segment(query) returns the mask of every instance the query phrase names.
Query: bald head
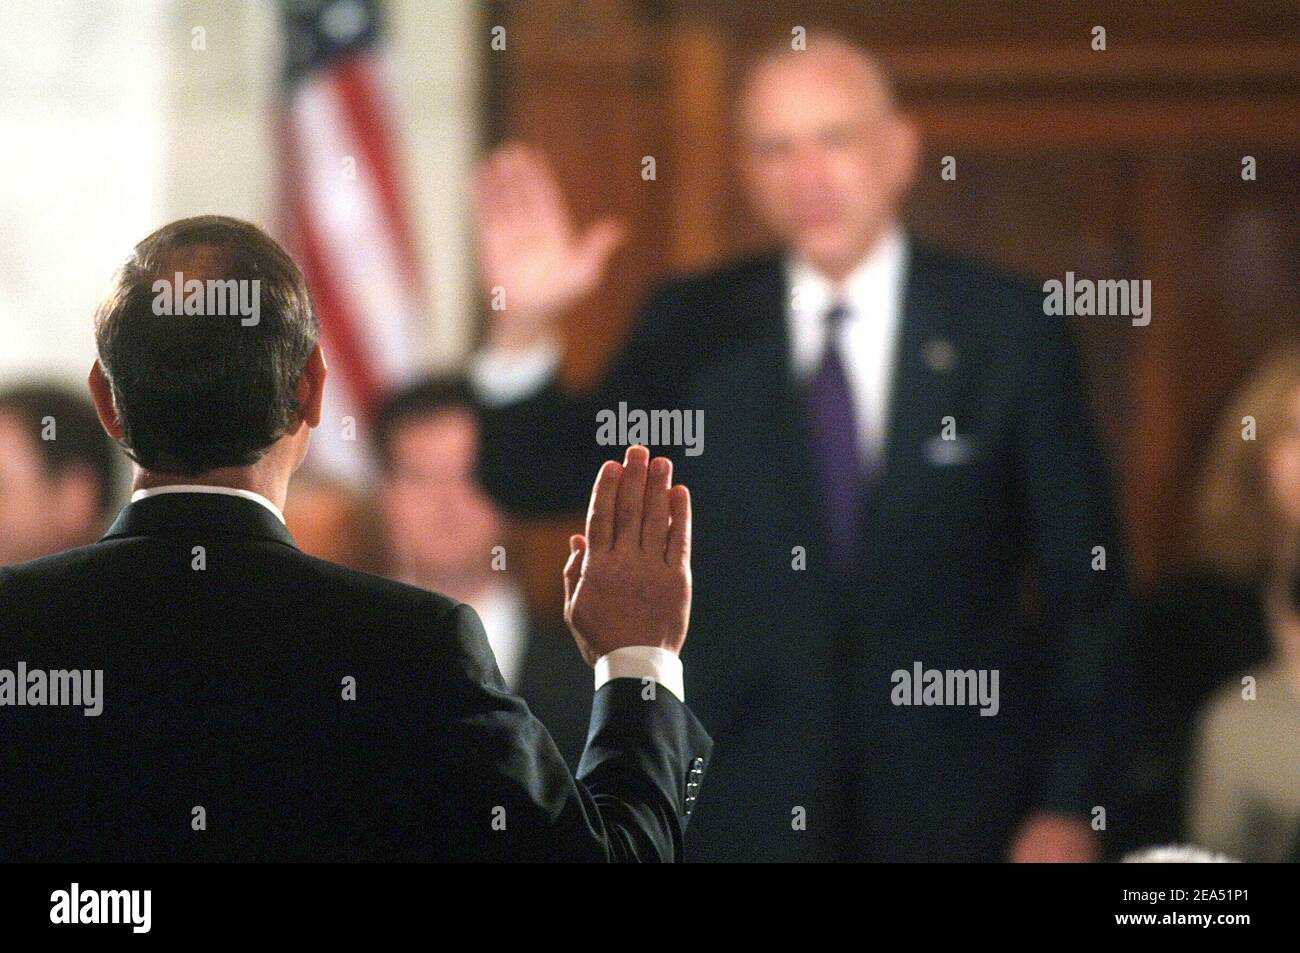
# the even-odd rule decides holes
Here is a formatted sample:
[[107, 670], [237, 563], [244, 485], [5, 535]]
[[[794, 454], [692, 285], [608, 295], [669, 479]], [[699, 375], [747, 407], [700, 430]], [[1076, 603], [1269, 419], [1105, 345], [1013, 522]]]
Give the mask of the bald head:
[[881, 116], [893, 113], [897, 107], [893, 85], [878, 59], [865, 49], [839, 34], [824, 32], [810, 34], [805, 49], [794, 49], [787, 41], [761, 52], [750, 61], [745, 70], [739, 102], [743, 122], [752, 94], [764, 91], [774, 83], [781, 84], [794, 73], [823, 74], [836, 79], [859, 96], [865, 110]]
[[737, 105], [743, 169], [750, 198], [757, 214], [782, 240], [829, 277], [837, 280], [851, 271], [895, 221], [898, 208], [914, 177], [919, 146], [915, 128], [897, 109], [892, 87], [881, 65], [863, 49], [837, 34], [809, 33], [805, 49], [780, 48], [760, 54], [746, 72]]

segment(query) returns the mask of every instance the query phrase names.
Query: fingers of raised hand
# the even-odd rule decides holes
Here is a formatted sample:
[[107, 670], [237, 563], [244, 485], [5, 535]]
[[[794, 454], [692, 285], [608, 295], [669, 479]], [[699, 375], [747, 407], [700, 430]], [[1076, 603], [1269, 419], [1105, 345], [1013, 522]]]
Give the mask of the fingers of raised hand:
[[624, 476], [624, 469], [617, 461], [607, 461], [599, 470], [593, 489], [586, 524], [586, 535], [588, 544], [593, 551], [600, 552], [610, 549], [614, 545], [616, 508], [619, 488]]
[[667, 543], [671, 518], [669, 496], [672, 477], [672, 465], [670, 460], [664, 457], [657, 457], [650, 460], [644, 503], [644, 512], [641, 530], [641, 545], [643, 549], [656, 555], [663, 555]]
[[684, 486], [672, 484], [673, 467], [670, 460], [662, 457], [651, 459], [648, 449], [640, 445], [628, 448], [623, 465], [609, 460], [599, 471], [593, 490], [587, 518], [586, 537], [592, 550], [598, 552], [616, 548], [651, 552], [672, 566], [689, 562], [691, 527], [691, 505], [689, 493]]
[[623, 466], [623, 475], [618, 487], [613, 546], [624, 549], [636, 549], [640, 547], [650, 452], [643, 446], [635, 445], [627, 449]]
[[688, 566], [690, 561], [691, 539], [691, 501], [689, 492], [686, 486], [679, 484], [669, 490], [669, 503], [671, 522], [665, 554], [665, 561], [672, 566]]
[[581, 576], [581, 572], [586, 550], [586, 540], [584, 536], [575, 534], [570, 539], [571, 552], [564, 570], [565, 594], [566, 604], [571, 602]]

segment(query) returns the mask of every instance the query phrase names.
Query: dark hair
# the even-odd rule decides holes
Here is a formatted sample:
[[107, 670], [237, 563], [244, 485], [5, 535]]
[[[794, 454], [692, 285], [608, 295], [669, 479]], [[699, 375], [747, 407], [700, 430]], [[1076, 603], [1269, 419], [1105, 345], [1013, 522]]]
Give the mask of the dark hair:
[[[27, 384], [0, 392], [0, 415], [12, 416], [31, 437], [47, 475], [58, 476], [78, 467], [85, 468], [93, 478], [98, 491], [98, 508], [101, 515], [108, 515], [114, 504], [116, 467], [113, 445], [100, 423], [92, 404], [87, 400], [55, 385]], [[54, 426], [53, 439], [43, 439], [46, 418], [51, 418]]]
[[387, 470], [392, 466], [392, 446], [394, 434], [401, 425], [416, 420], [426, 419], [444, 411], [465, 410], [477, 415], [477, 404], [468, 383], [461, 377], [453, 375], [424, 378], [395, 390], [382, 400], [373, 417], [373, 444], [382, 469]]
[[[115, 275], [112, 287], [95, 312], [95, 330], [100, 363], [110, 384], [115, 407], [124, 430], [123, 447], [140, 466], [156, 472], [196, 475], [213, 469], [253, 464], [294, 425], [298, 411], [295, 393], [300, 374], [319, 338], [319, 325], [300, 269], [278, 245], [256, 225], [224, 216], [202, 216], [169, 223], [140, 242]], [[156, 313], [155, 282], [166, 281], [169, 295], [175, 273], [206, 283], [257, 282], [258, 321], [247, 326], [241, 313]], [[214, 310], [199, 304], [197, 311]]]

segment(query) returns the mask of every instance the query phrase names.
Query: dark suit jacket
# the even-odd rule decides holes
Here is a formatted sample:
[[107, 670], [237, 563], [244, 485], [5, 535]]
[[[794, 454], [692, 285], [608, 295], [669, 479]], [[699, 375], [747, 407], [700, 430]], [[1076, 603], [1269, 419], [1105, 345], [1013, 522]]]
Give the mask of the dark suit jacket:
[[[692, 857], [747, 859], [993, 860], [1004, 857], [1016, 823], [1030, 810], [1057, 810], [1088, 817], [1095, 806], [1116, 809], [1110, 782], [1127, 727], [1130, 606], [1105, 469], [1090, 420], [1070, 331], [1064, 319], [1044, 316], [1040, 292], [989, 270], [913, 245], [907, 275], [883, 471], [862, 511], [862, 547], [852, 574], [832, 573], [801, 403], [789, 369], [784, 270], [775, 254], [667, 283], [653, 292], [622, 355], [595, 392], [577, 397], [552, 386], [524, 401], [484, 411], [483, 483], [511, 510], [527, 515], [581, 510], [595, 465], [620, 451], [596, 444], [598, 410], [619, 408], [703, 410], [705, 451], [696, 457], [663, 446], [695, 500], [693, 622], [685, 659], [694, 705], [720, 742], [710, 775], [710, 798], [692, 819]], [[969, 707], [904, 707], [891, 704], [892, 673], [920, 662], [928, 669], [998, 669], [1001, 712], [990, 718]], [[1041, 611], [1035, 619], [1021, 607], [1025, 562], [1033, 563]], [[957, 446], [937, 445], [947, 416], [956, 420]], [[1094, 546], [1106, 547], [1106, 571], [1093, 571]], [[806, 555], [806, 570], [795, 569], [798, 546]]]
[[534, 617], [528, 620], [527, 641], [523, 659], [523, 667], [517, 690], [532, 712], [544, 725], [567, 763], [576, 771], [587, 740], [593, 672], [582, 658], [569, 632], [561, 626], [552, 625]]
[[323, 562], [301, 553], [273, 514], [255, 502], [227, 496], [178, 493], [128, 505], [100, 543], [0, 571], [0, 668], [103, 669], [104, 713], [87, 718], [79, 708], [0, 707], [0, 858], [15, 860], [434, 860], [457, 859], [680, 860], [688, 783], [709, 755], [711, 742], [689, 710], [665, 690], [644, 701], [639, 680], [614, 680], [595, 694], [589, 742], [576, 781], [544, 728], [504, 686], [475, 611], [442, 596]]
[[1267, 662], [1273, 652], [1264, 610], [1265, 598], [1262, 585], [1245, 586], [1198, 570], [1169, 578], [1143, 599], [1139, 609], [1140, 623], [1134, 654], [1145, 701], [1131, 784], [1134, 802], [1120, 830], [1119, 848], [1132, 851], [1153, 844], [1186, 841], [1187, 797], [1198, 717], [1203, 707], [1226, 682]]

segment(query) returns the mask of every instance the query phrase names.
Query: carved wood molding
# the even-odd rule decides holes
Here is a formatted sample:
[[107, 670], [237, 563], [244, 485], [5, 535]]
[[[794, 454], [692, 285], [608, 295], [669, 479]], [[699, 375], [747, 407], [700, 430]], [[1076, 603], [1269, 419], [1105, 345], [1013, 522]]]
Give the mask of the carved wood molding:
[[1155, 43], [1112, 47], [1104, 51], [1094, 51], [1085, 44], [992, 44], [877, 50], [899, 83], [918, 86], [974, 86], [985, 92], [989, 86], [1073, 85], [1086, 87], [1119, 85], [1144, 88], [1150, 85], [1189, 85], [1203, 92], [1208, 84], [1259, 84], [1266, 90], [1300, 89], [1300, 41], [1215, 44], [1185, 44]]

